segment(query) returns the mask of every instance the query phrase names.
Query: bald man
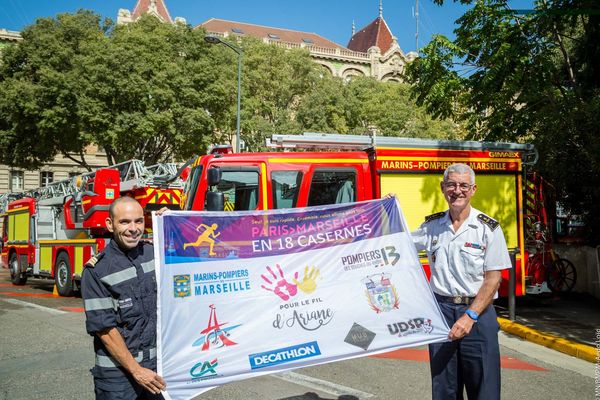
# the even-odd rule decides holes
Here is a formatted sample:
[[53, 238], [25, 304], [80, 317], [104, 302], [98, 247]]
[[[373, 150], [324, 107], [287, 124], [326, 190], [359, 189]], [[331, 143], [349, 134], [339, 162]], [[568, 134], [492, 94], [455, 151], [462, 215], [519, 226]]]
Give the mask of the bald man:
[[113, 237], [102, 253], [95, 255], [86, 265], [83, 272], [81, 290], [85, 308], [87, 332], [94, 337], [95, 365], [91, 370], [94, 380], [96, 399], [102, 400], [135, 399], [163, 399], [161, 392], [165, 387], [165, 382], [156, 372], [156, 357], [157, 289], [154, 268], [154, 253], [152, 244], [140, 240], [144, 232], [144, 215], [142, 207], [134, 198], [120, 197], [111, 204], [106, 224]]

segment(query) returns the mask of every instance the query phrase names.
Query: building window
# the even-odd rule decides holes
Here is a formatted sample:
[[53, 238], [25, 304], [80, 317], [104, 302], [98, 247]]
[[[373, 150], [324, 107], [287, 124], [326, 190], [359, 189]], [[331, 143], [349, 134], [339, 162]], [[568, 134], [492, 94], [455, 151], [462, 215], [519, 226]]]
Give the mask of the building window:
[[52, 183], [53, 181], [53, 172], [47, 171], [42, 171], [44, 172], [40, 172], [40, 185], [41, 187], [45, 187]]
[[279, 35], [271, 33], [269, 33], [268, 36], [270, 39], [278, 40], [280, 39]]
[[242, 29], [238, 28], [234, 28], [230, 29], [233, 30], [231, 31], [237, 34], [244, 34], [244, 31]]
[[81, 173], [77, 172], [69, 172], [68, 174], [68, 178], [70, 179], [77, 176], [81, 175]]
[[10, 191], [13, 192], [18, 191], [22, 191], [24, 188], [24, 172], [22, 171], [16, 171], [12, 170], [14, 171], [10, 171]]
[[302, 41], [306, 44], [312, 44], [315, 42], [312, 39], [308, 38], [303, 38]]

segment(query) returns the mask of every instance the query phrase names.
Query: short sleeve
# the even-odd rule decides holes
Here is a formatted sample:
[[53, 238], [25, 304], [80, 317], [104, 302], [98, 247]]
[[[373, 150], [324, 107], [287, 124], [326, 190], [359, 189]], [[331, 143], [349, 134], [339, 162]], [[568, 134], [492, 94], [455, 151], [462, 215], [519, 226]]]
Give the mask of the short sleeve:
[[486, 271], [507, 269], [512, 268], [512, 263], [508, 251], [504, 234], [500, 226], [497, 227], [497, 228], [488, 232], [486, 236], [487, 239], [486, 244], [486, 252], [484, 262], [484, 270]]
[[422, 224], [419, 228], [411, 232], [412, 239], [417, 251], [427, 250], [427, 240], [428, 242], [427, 228], [426, 224]]
[[100, 280], [93, 268], [85, 268], [83, 272], [81, 287], [82, 297], [84, 301], [84, 305], [86, 317], [86, 330], [91, 335], [109, 328], [117, 326], [117, 316], [115, 302], [109, 291]]

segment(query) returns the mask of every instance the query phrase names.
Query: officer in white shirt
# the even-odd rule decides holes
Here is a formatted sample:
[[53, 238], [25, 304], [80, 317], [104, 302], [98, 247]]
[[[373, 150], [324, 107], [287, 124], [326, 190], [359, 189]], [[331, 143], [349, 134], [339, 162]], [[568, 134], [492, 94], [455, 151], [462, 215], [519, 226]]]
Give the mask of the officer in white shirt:
[[431, 271], [431, 287], [450, 328], [449, 342], [433, 344], [429, 346], [433, 399], [462, 399], [465, 387], [469, 399], [500, 399], [500, 362], [498, 336], [499, 327], [492, 303], [501, 282], [501, 270], [512, 267], [504, 236], [499, 223], [471, 206], [470, 201], [477, 189], [474, 172], [467, 164], [452, 164], [444, 173], [441, 188], [449, 207], [447, 211], [428, 216], [425, 221], [412, 235], [417, 249], [427, 251]]

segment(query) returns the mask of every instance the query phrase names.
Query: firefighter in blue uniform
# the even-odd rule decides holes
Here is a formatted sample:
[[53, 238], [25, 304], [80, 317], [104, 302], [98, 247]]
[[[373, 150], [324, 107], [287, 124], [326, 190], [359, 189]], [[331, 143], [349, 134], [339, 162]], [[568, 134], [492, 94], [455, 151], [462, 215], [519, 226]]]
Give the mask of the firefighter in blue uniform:
[[498, 222], [471, 206], [470, 201], [477, 189], [473, 170], [467, 164], [453, 164], [445, 170], [441, 188], [449, 207], [447, 211], [431, 215], [412, 235], [417, 249], [426, 251], [431, 269], [431, 286], [443, 314], [451, 330], [449, 334], [449, 342], [433, 344], [429, 346], [433, 399], [463, 399], [463, 390], [466, 390], [468, 399], [500, 399], [500, 360], [498, 338], [499, 327], [492, 303], [501, 282], [501, 270], [512, 267], [504, 236]]
[[95, 364], [91, 371], [94, 378], [96, 399], [162, 399], [161, 390], [165, 389], [165, 382], [156, 372], [156, 343], [157, 303], [153, 245], [140, 241], [144, 231], [144, 211], [137, 201], [129, 197], [120, 197], [111, 204], [106, 222], [108, 230], [113, 233], [113, 238], [102, 253], [98, 254], [87, 263], [83, 273], [81, 288], [86, 314], [86, 328], [88, 333], [94, 336]]

